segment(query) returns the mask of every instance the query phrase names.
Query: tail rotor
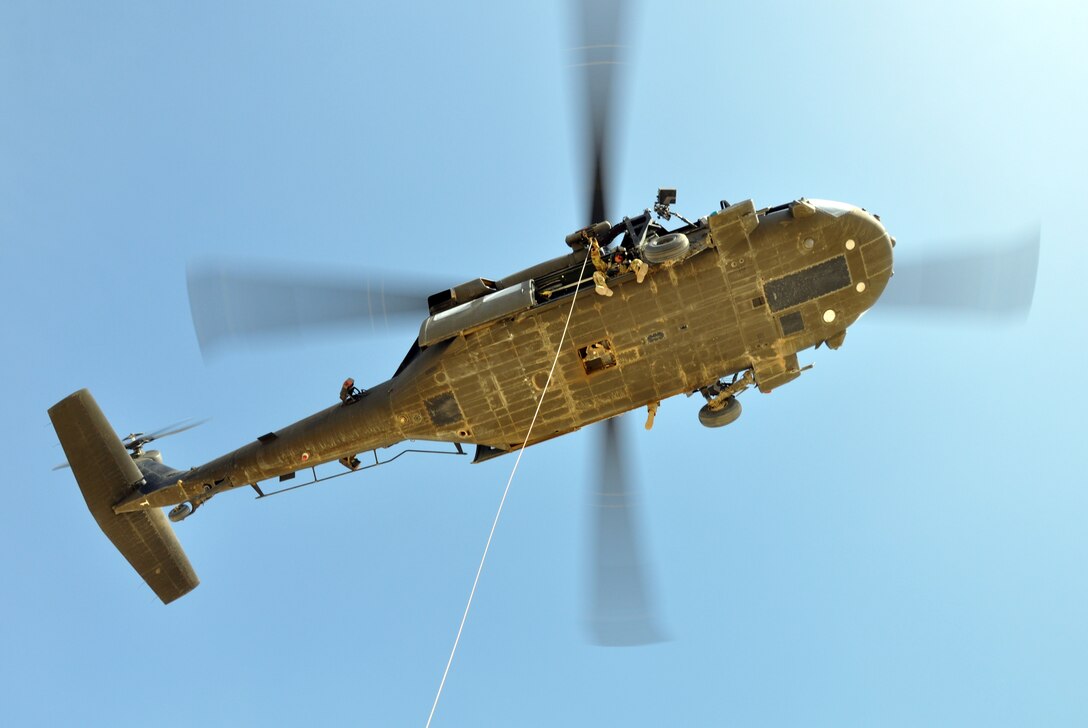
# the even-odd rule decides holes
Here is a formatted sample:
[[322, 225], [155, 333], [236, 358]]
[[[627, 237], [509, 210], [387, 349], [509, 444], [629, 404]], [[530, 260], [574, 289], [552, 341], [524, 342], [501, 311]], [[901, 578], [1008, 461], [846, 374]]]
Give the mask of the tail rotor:
[[[148, 433], [140, 432], [133, 432], [121, 438], [121, 445], [130, 452], [130, 456], [135, 459], [144, 454], [143, 446], [153, 441], [189, 430], [206, 423], [208, 419], [195, 420], [191, 418], [176, 422]], [[51, 468], [52, 472], [72, 467], [69, 462], [65, 461]]]

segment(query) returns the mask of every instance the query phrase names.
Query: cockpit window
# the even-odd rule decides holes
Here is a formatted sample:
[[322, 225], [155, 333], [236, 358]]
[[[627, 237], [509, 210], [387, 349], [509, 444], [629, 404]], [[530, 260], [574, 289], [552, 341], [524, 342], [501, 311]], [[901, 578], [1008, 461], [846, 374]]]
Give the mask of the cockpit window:
[[835, 201], [819, 199], [808, 199], [807, 201], [822, 211], [832, 215], [838, 217], [844, 214], [858, 209], [856, 206], [845, 203]]
[[770, 309], [776, 312], [819, 297], [846, 287], [852, 283], [845, 256], [840, 256], [835, 258], [786, 276], [768, 282], [763, 286]]

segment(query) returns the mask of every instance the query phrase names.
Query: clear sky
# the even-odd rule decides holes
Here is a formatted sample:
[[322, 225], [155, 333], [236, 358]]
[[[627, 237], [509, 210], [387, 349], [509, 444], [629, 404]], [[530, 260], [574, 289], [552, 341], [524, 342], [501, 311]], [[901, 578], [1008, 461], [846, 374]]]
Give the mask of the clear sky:
[[[160, 443], [169, 464], [192, 466], [329, 404], [348, 374], [365, 384], [389, 377], [414, 334], [344, 328], [338, 337], [202, 362], [189, 318], [184, 267], [207, 256], [297, 264], [309, 270], [415, 270], [456, 283], [478, 275], [497, 277], [565, 251], [563, 237], [582, 223], [581, 169], [566, 6], [558, 2], [406, 3], [67, 3], [10, 1], [0, 4], [0, 303], [3, 312], [5, 503], [0, 515], [0, 721], [8, 725], [424, 725], [512, 458], [483, 464], [426, 455], [259, 503], [248, 490], [220, 496], [176, 529], [203, 584], [164, 608], [97, 529], [63, 460], [45, 409], [70, 392], [88, 386], [118, 431], [149, 430], [186, 417], [211, 417], [206, 426]], [[678, 186], [680, 212], [704, 216], [723, 198], [773, 205], [802, 196], [847, 200], [882, 214], [903, 262], [950, 250], [977, 250], [1041, 221], [1042, 250], [1035, 306], [1024, 325], [999, 328], [951, 318], [889, 318], [877, 309], [851, 329], [841, 350], [803, 353], [814, 369], [772, 395], [744, 394], [744, 417], [722, 431], [699, 427], [697, 398], [666, 400], [649, 434], [636, 414], [625, 421], [637, 456], [646, 543], [670, 642], [631, 650], [587, 646], [580, 619], [593, 432], [579, 433], [525, 452], [434, 724], [438, 726], [672, 725], [851, 726], [1088, 725], [1088, 529], [1084, 475], [1087, 244], [1083, 233], [1088, 12], [1082, 2], [644, 3], [633, 12], [612, 214], [637, 214], [660, 186]]]

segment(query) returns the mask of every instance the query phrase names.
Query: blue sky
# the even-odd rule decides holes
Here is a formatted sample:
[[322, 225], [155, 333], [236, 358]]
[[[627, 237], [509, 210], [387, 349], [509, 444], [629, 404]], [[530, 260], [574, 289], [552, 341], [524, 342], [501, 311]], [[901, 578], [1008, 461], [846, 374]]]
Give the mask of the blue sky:
[[[567, 15], [561, 3], [388, 4], [48, 3], [7, 2], [0, 10], [0, 310], [4, 310], [8, 500], [0, 516], [3, 592], [0, 608], [0, 714], [9, 725], [300, 725], [304, 724], [423, 725], [511, 462], [420, 457], [259, 503], [243, 491], [217, 498], [177, 530], [203, 585], [164, 608], [96, 528], [69, 473], [48, 470], [63, 458], [45, 410], [74, 389], [89, 387], [118, 431], [147, 430], [187, 417], [211, 417], [205, 426], [161, 443], [168, 463], [192, 466], [327, 405], [346, 375], [366, 384], [391, 375], [414, 332], [345, 330], [337, 337], [202, 362], [189, 319], [184, 267], [208, 256], [290, 263], [312, 270], [422, 270], [455, 283], [478, 275], [497, 277], [564, 251], [563, 236], [581, 224], [581, 170]], [[630, 650], [586, 646], [580, 616], [593, 432], [579, 433], [525, 452], [434, 725], [1082, 725], [1088, 722], [1084, 477], [1085, 244], [1082, 230], [1088, 69], [1081, 41], [1088, 14], [1079, 3], [650, 3], [634, 11], [617, 149], [615, 216], [648, 207], [658, 186], [678, 186], [680, 212], [704, 215], [723, 197], [768, 206], [803, 196], [848, 200], [882, 214], [903, 261], [982, 247], [1039, 221], [1042, 249], [1035, 306], [1024, 325], [998, 328], [952, 318], [900, 319], [873, 312], [850, 330], [843, 349], [802, 354], [815, 368], [771, 395], [745, 394], [742, 420], [719, 432], [699, 427], [694, 398], [665, 401], [652, 433], [626, 421], [638, 460], [646, 544], [671, 642]]]

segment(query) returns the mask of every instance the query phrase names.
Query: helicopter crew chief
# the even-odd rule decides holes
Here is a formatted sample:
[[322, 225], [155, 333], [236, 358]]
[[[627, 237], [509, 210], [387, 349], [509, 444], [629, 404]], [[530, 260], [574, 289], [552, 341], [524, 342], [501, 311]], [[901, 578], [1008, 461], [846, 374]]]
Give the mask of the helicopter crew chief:
[[646, 277], [649, 267], [645, 262], [638, 258], [634, 258], [627, 262], [627, 254], [626, 250], [622, 248], [617, 248], [613, 255], [613, 262], [621, 274], [630, 271], [635, 273], [637, 283], [642, 283]]
[[614, 293], [611, 288], [607, 285], [606, 276], [603, 271], [595, 271], [593, 274], [594, 287], [597, 294], [609, 297]]
[[608, 273], [614, 270], [621, 274], [633, 271], [636, 277], [636, 282], [641, 284], [647, 275], [649, 267], [645, 262], [638, 258], [633, 258], [628, 262], [628, 251], [621, 247], [615, 249], [609, 262], [602, 257], [600, 246], [594, 238], [590, 245], [590, 256], [596, 270], [593, 274], [594, 285], [596, 293], [605, 296], [612, 296], [614, 292], [607, 284]]
[[591, 238], [589, 247], [590, 251], [590, 257], [595, 269], [593, 276], [594, 287], [597, 294], [608, 297], [612, 296], [613, 292], [607, 284], [606, 276], [609, 269], [609, 264], [602, 258], [600, 245], [595, 238]]

